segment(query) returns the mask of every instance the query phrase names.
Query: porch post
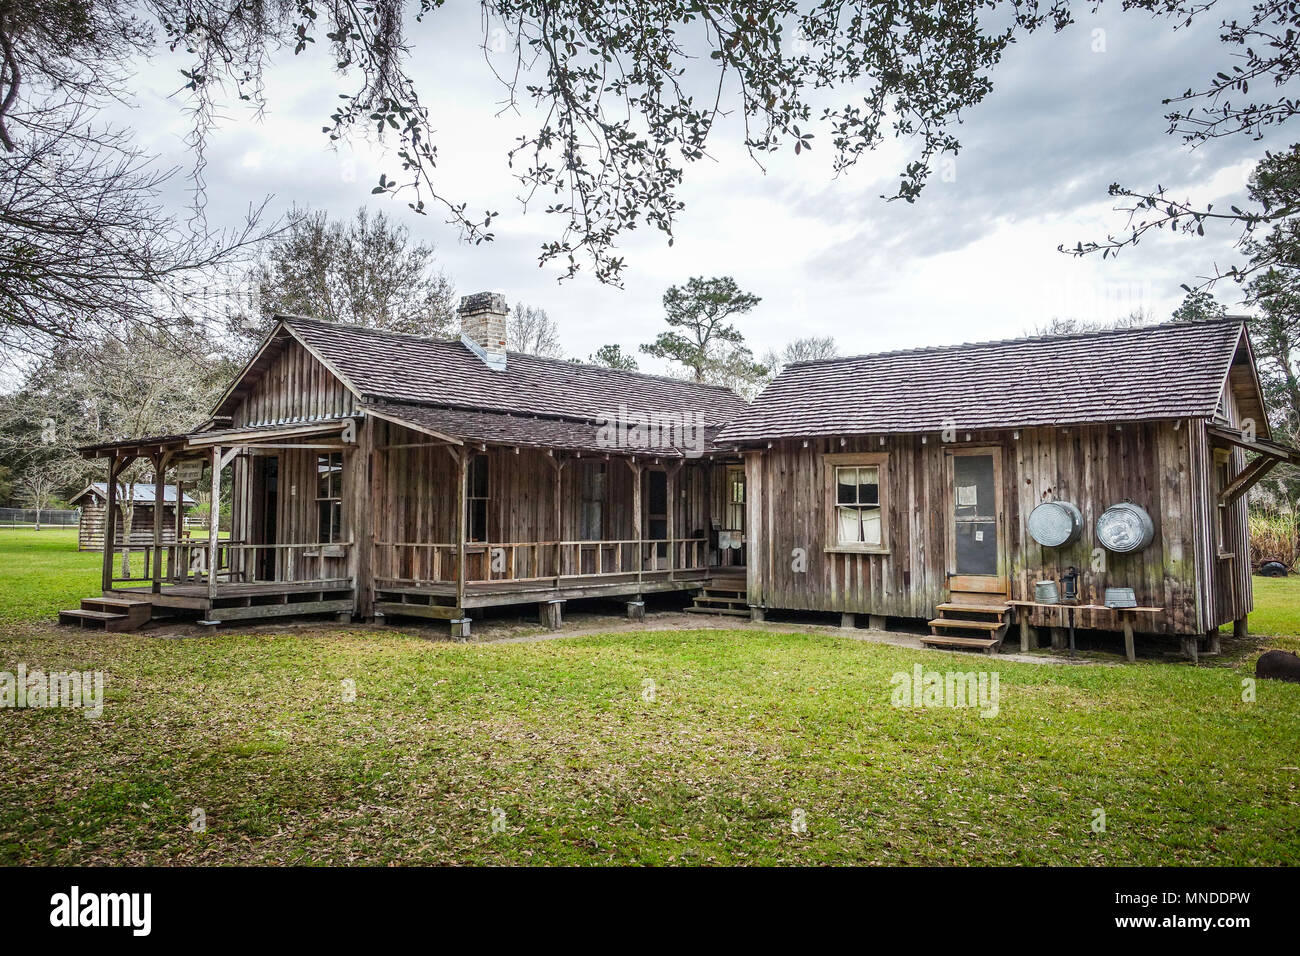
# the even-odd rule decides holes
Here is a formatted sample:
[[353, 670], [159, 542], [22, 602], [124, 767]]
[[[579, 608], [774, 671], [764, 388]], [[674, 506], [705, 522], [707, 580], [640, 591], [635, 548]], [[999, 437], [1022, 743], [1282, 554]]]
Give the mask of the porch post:
[[559, 590], [562, 573], [562, 564], [563, 550], [561, 542], [563, 538], [562, 478], [565, 461], [557, 456], [547, 458], [552, 464], [555, 481], [553, 498], [555, 546], [554, 556], [555, 564], [555, 588]]
[[220, 483], [222, 452], [221, 446], [214, 446], [212, 453], [211, 469], [209, 535], [208, 552], [208, 595], [211, 602], [217, 597], [218, 541], [219, 527]]
[[160, 450], [153, 458], [155, 497], [154, 501], [152, 581], [151, 588], [152, 593], [157, 594], [161, 591], [163, 553], [163, 523], [165, 507], [165, 490], [164, 471], [168, 456]]
[[457, 568], [456, 595], [456, 606], [463, 616], [466, 581], [466, 523], [468, 468], [470, 451], [468, 447], [463, 448], [458, 451], [449, 447], [449, 451], [456, 457], [458, 466], [458, 484], [456, 522]]
[[183, 552], [181, 547], [184, 527], [183, 483], [180, 479], [180, 470], [177, 468], [177, 476], [175, 484], [176, 492], [176, 507], [174, 519], [174, 545], [169, 570], [169, 579], [184, 581], [187, 575], [188, 567], [188, 552]]
[[351, 464], [350, 470], [351, 480], [349, 502], [351, 525], [352, 552], [349, 558], [349, 572], [353, 579], [354, 597], [354, 613], [363, 618], [373, 617], [372, 564], [375, 537], [372, 516], [373, 501], [371, 467], [373, 444], [373, 419], [367, 415], [358, 425], [356, 443], [347, 451]]
[[103, 535], [102, 576], [102, 590], [106, 592], [112, 590], [113, 576], [113, 562], [115, 538], [115, 515], [117, 499], [117, 479], [119, 472], [119, 456], [115, 453], [110, 456], [109, 463]]
[[643, 532], [642, 523], [642, 465], [633, 458], [628, 458], [627, 462], [633, 473], [633, 536], [636, 540], [637, 597], [641, 596], [644, 560], [642, 536]]
[[679, 462], [666, 469], [667, 522], [668, 552], [668, 577], [670, 581], [674, 579], [674, 570], [677, 565], [677, 553], [676, 514], [678, 498], [677, 491], [677, 479], [683, 467], [684, 462]]

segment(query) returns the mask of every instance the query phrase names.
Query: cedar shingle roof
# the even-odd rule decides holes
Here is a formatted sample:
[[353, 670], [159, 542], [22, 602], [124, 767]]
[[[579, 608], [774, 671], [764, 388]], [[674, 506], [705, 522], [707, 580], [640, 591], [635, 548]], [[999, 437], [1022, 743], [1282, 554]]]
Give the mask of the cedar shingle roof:
[[723, 428], [717, 442], [728, 445], [783, 438], [870, 433], [940, 431], [950, 422], [958, 429], [987, 429], [1213, 416], [1243, 331], [1240, 320], [1217, 320], [902, 351], [798, 363], [787, 367], [756, 401]]
[[639, 448], [621, 447], [601, 442], [599, 426], [593, 422], [527, 416], [391, 402], [371, 402], [362, 407], [389, 420], [395, 420], [472, 443], [489, 443], [551, 448], [594, 453], [635, 454], [675, 458], [713, 450], [708, 440], [717, 432], [717, 428], [706, 428], [704, 436], [688, 431], [676, 445]]
[[712, 426], [729, 421], [746, 406], [744, 401], [727, 388], [510, 352], [505, 371], [492, 371], [461, 342], [381, 331], [298, 317], [283, 317], [288, 328], [342, 375], [357, 392], [372, 399], [520, 415], [541, 415], [591, 422], [601, 415], [616, 415], [623, 404], [633, 413], [696, 411]]

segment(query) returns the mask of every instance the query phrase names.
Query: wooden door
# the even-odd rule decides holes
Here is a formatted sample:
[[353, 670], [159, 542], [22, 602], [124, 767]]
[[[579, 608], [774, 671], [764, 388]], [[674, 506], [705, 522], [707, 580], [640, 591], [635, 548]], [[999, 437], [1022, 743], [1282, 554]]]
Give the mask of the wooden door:
[[668, 494], [667, 473], [661, 469], [648, 469], [644, 474], [644, 507], [643, 534], [645, 539], [666, 542], [657, 546], [646, 557], [646, 569], [666, 568], [668, 549], [668, 509], [670, 505]]
[[[260, 456], [254, 459], [254, 506], [251, 525], [253, 544], [274, 545], [279, 543], [279, 495], [278, 490], [279, 456]], [[273, 581], [278, 579], [278, 551], [274, 547], [257, 550], [254, 567], [255, 580]]]
[[946, 460], [948, 504], [948, 581], [950, 590], [1008, 593], [1005, 529], [1003, 523], [1002, 478], [1002, 451], [996, 447], [947, 449]]
[[[744, 465], [728, 465], [725, 474], [725, 519], [721, 531], [726, 534], [725, 543], [728, 545], [720, 550], [720, 565], [745, 567], [747, 544], [745, 529], [746, 493]], [[725, 542], [720, 535], [720, 545]]]

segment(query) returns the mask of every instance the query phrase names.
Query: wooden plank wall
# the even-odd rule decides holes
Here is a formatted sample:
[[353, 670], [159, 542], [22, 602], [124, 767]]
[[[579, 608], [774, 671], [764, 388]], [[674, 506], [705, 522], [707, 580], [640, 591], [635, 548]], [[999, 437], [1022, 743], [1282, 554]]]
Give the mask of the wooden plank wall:
[[[944, 445], [937, 436], [907, 435], [848, 439], [842, 447], [837, 440], [777, 443], [772, 449], [747, 455], [750, 534], [758, 546], [750, 560], [750, 601], [767, 607], [929, 618], [947, 597], [947, 485]], [[1140, 603], [1165, 607], [1166, 613], [1140, 626], [1159, 633], [1197, 633], [1209, 611], [1198, 599], [1197, 495], [1202, 494], [1192, 472], [1194, 429], [1166, 422], [1135, 425], [1020, 430], [1018, 440], [1008, 432], [960, 433], [961, 445], [993, 445], [1003, 449], [1003, 521], [1012, 598], [1031, 599], [1034, 580], [1058, 579], [1071, 564], [1081, 569], [1081, 602], [1101, 603], [1106, 586], [1134, 586]], [[824, 552], [827, 500], [823, 455], [829, 452], [889, 452], [888, 554], [845, 554]], [[1105, 508], [1126, 498], [1144, 506], [1152, 516], [1156, 533], [1152, 546], [1133, 556], [1095, 552], [1095, 520]], [[1083, 512], [1085, 528], [1081, 541], [1067, 549], [1043, 549], [1028, 536], [1024, 520], [1039, 502], [1056, 498], [1074, 502]], [[1113, 614], [1079, 615], [1081, 627], [1113, 627]], [[794, 570], [794, 548], [805, 549], [807, 572]], [[1052, 623], [1041, 613], [1035, 623]]]
[[[631, 469], [620, 458], [565, 457], [560, 474], [560, 522], [557, 530], [555, 514], [556, 472], [550, 456], [542, 449], [488, 446], [489, 472], [488, 543], [576, 541], [580, 538], [582, 468], [604, 466], [605, 492], [601, 536], [602, 540], [628, 540], [635, 534], [631, 500], [635, 481]], [[373, 469], [374, 541], [453, 543], [455, 532], [455, 461], [445, 447], [434, 445], [434, 439], [393, 423], [375, 421], [375, 463]], [[703, 463], [693, 461], [679, 470], [675, 520], [680, 538], [707, 529], [708, 483]], [[429, 556], [416, 554], [403, 576], [430, 577]], [[540, 573], [554, 574], [553, 562], [548, 557]], [[568, 562], [561, 573], [576, 573]], [[648, 481], [643, 477], [643, 493]]]
[[233, 414], [233, 427], [243, 427], [340, 417], [352, 414], [356, 409], [355, 398], [347, 388], [296, 340], [290, 340], [284, 350], [270, 362]]
[[[1206, 531], [1201, 541], [1201, 559], [1208, 572], [1203, 579], [1202, 600], [1206, 609], [1204, 624], [1210, 629], [1246, 616], [1253, 610], [1252, 557], [1250, 553], [1248, 518], [1248, 495], [1241, 497], [1221, 515], [1217, 500], [1221, 488], [1215, 454], [1217, 448], [1229, 453], [1229, 474], [1234, 477], [1247, 465], [1247, 453], [1241, 448], [1212, 440], [1202, 423], [1199, 429], [1198, 457], [1206, 471], [1204, 507], [1200, 510]], [[1226, 385], [1223, 404], [1228, 425], [1235, 428], [1242, 427], [1244, 416], [1233, 388]], [[1220, 521], [1223, 529], [1223, 541], [1219, 541]]]
[[[78, 549], [84, 551], [103, 551], [104, 503], [88, 494], [84, 500], [78, 531]], [[153, 506], [148, 504], [136, 503], [131, 540], [133, 546], [153, 545]], [[163, 542], [167, 544], [173, 543], [175, 538], [175, 508], [173, 504], [164, 508]], [[115, 517], [115, 545], [125, 544], [122, 516], [120, 510]]]

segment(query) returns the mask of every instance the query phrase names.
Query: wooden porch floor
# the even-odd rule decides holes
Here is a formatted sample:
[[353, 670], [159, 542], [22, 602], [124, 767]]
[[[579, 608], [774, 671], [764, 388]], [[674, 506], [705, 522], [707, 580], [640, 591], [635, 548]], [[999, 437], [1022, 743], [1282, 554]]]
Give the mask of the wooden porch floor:
[[153, 593], [149, 587], [119, 587], [103, 592], [107, 595], [126, 596], [148, 602], [156, 607], [184, 609], [205, 612], [210, 620], [228, 620], [316, 613], [336, 613], [353, 610], [355, 602], [352, 582], [348, 577], [307, 582], [232, 582], [219, 584], [215, 600], [209, 593], [207, 583], [163, 584], [159, 593]]

